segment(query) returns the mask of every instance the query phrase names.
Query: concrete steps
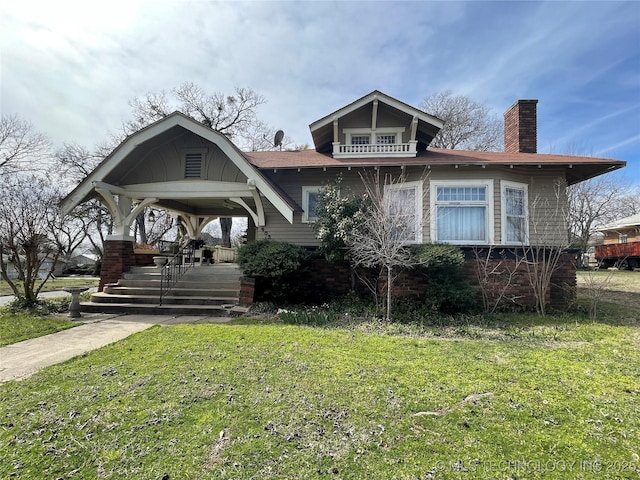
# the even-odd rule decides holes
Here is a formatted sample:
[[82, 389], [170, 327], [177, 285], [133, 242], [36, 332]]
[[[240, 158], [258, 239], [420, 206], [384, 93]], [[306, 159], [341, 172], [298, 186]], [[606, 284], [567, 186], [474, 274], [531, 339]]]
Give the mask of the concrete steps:
[[161, 269], [157, 267], [135, 267], [124, 274], [122, 279], [116, 284], [105, 285], [104, 291], [92, 294], [91, 301], [81, 304], [81, 310], [87, 312], [163, 314], [167, 313], [184, 314], [198, 314], [227, 316], [246, 312], [246, 308], [238, 307], [238, 303], [242, 273], [237, 264], [216, 264], [214, 265], [198, 265], [190, 268], [169, 292], [163, 298], [160, 305], [161, 277]]

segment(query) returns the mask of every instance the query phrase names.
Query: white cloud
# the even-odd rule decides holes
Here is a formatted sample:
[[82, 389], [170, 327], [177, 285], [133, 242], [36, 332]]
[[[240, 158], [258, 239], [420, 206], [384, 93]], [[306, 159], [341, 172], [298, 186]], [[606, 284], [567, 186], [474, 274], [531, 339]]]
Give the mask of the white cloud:
[[[113, 0], [109, 2], [23, 0], [0, 5], [0, 110], [24, 116], [59, 143], [71, 139], [91, 146], [107, 136], [107, 130], [117, 130], [129, 113], [128, 101], [145, 93], [171, 89], [189, 80], [211, 91], [231, 92], [235, 86], [248, 86], [265, 96], [269, 103], [260, 108], [259, 117], [300, 143], [310, 142], [308, 124], [376, 88], [416, 106], [427, 94], [449, 89], [488, 103], [499, 115], [518, 98], [540, 98], [540, 144], [574, 141], [577, 134], [594, 140], [594, 150], [605, 148], [598, 141], [605, 138], [607, 146], [633, 139], [638, 127], [638, 111], [625, 111], [634, 95], [640, 95], [640, 4], [613, 2], [559, 2], [253, 2]], [[599, 120], [615, 112], [607, 123]], [[640, 162], [637, 152], [632, 162]]]

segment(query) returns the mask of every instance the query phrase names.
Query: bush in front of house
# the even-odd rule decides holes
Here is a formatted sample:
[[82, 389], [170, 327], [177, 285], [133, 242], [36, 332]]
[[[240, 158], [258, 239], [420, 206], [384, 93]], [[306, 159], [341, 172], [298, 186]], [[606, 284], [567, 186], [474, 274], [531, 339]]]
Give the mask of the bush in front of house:
[[414, 247], [413, 252], [419, 261], [420, 266], [424, 271], [428, 279], [428, 285], [426, 293], [422, 300], [427, 308], [438, 312], [447, 314], [472, 312], [478, 309], [478, 294], [463, 278], [462, 271], [465, 261], [464, 254], [461, 249], [453, 245], [445, 244], [424, 244]]
[[299, 297], [298, 278], [303, 273], [309, 258], [308, 252], [302, 247], [285, 242], [266, 240], [259, 240], [242, 245], [238, 250], [238, 262], [245, 275], [256, 278], [256, 300], [272, 300], [285, 299], [292, 301]]

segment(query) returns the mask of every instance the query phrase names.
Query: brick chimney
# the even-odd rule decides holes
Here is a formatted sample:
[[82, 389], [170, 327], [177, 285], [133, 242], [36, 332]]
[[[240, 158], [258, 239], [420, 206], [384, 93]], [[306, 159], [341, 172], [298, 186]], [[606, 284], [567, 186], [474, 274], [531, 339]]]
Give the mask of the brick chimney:
[[531, 100], [519, 100], [510, 107], [504, 114], [504, 151], [508, 153], [537, 153], [537, 99]]

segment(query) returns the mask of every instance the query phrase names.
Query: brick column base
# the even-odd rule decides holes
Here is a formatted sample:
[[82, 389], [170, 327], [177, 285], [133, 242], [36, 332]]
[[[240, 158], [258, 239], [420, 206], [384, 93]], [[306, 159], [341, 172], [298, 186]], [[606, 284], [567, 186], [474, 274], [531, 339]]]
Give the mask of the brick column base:
[[104, 253], [100, 277], [99, 291], [102, 291], [105, 285], [110, 283], [114, 283], [121, 279], [123, 273], [127, 271], [136, 264], [134, 249], [134, 242], [125, 240], [106, 240], [104, 244]]
[[255, 279], [251, 277], [242, 276], [241, 283], [239, 295], [239, 305], [244, 307], [248, 307], [253, 304], [255, 296]]

